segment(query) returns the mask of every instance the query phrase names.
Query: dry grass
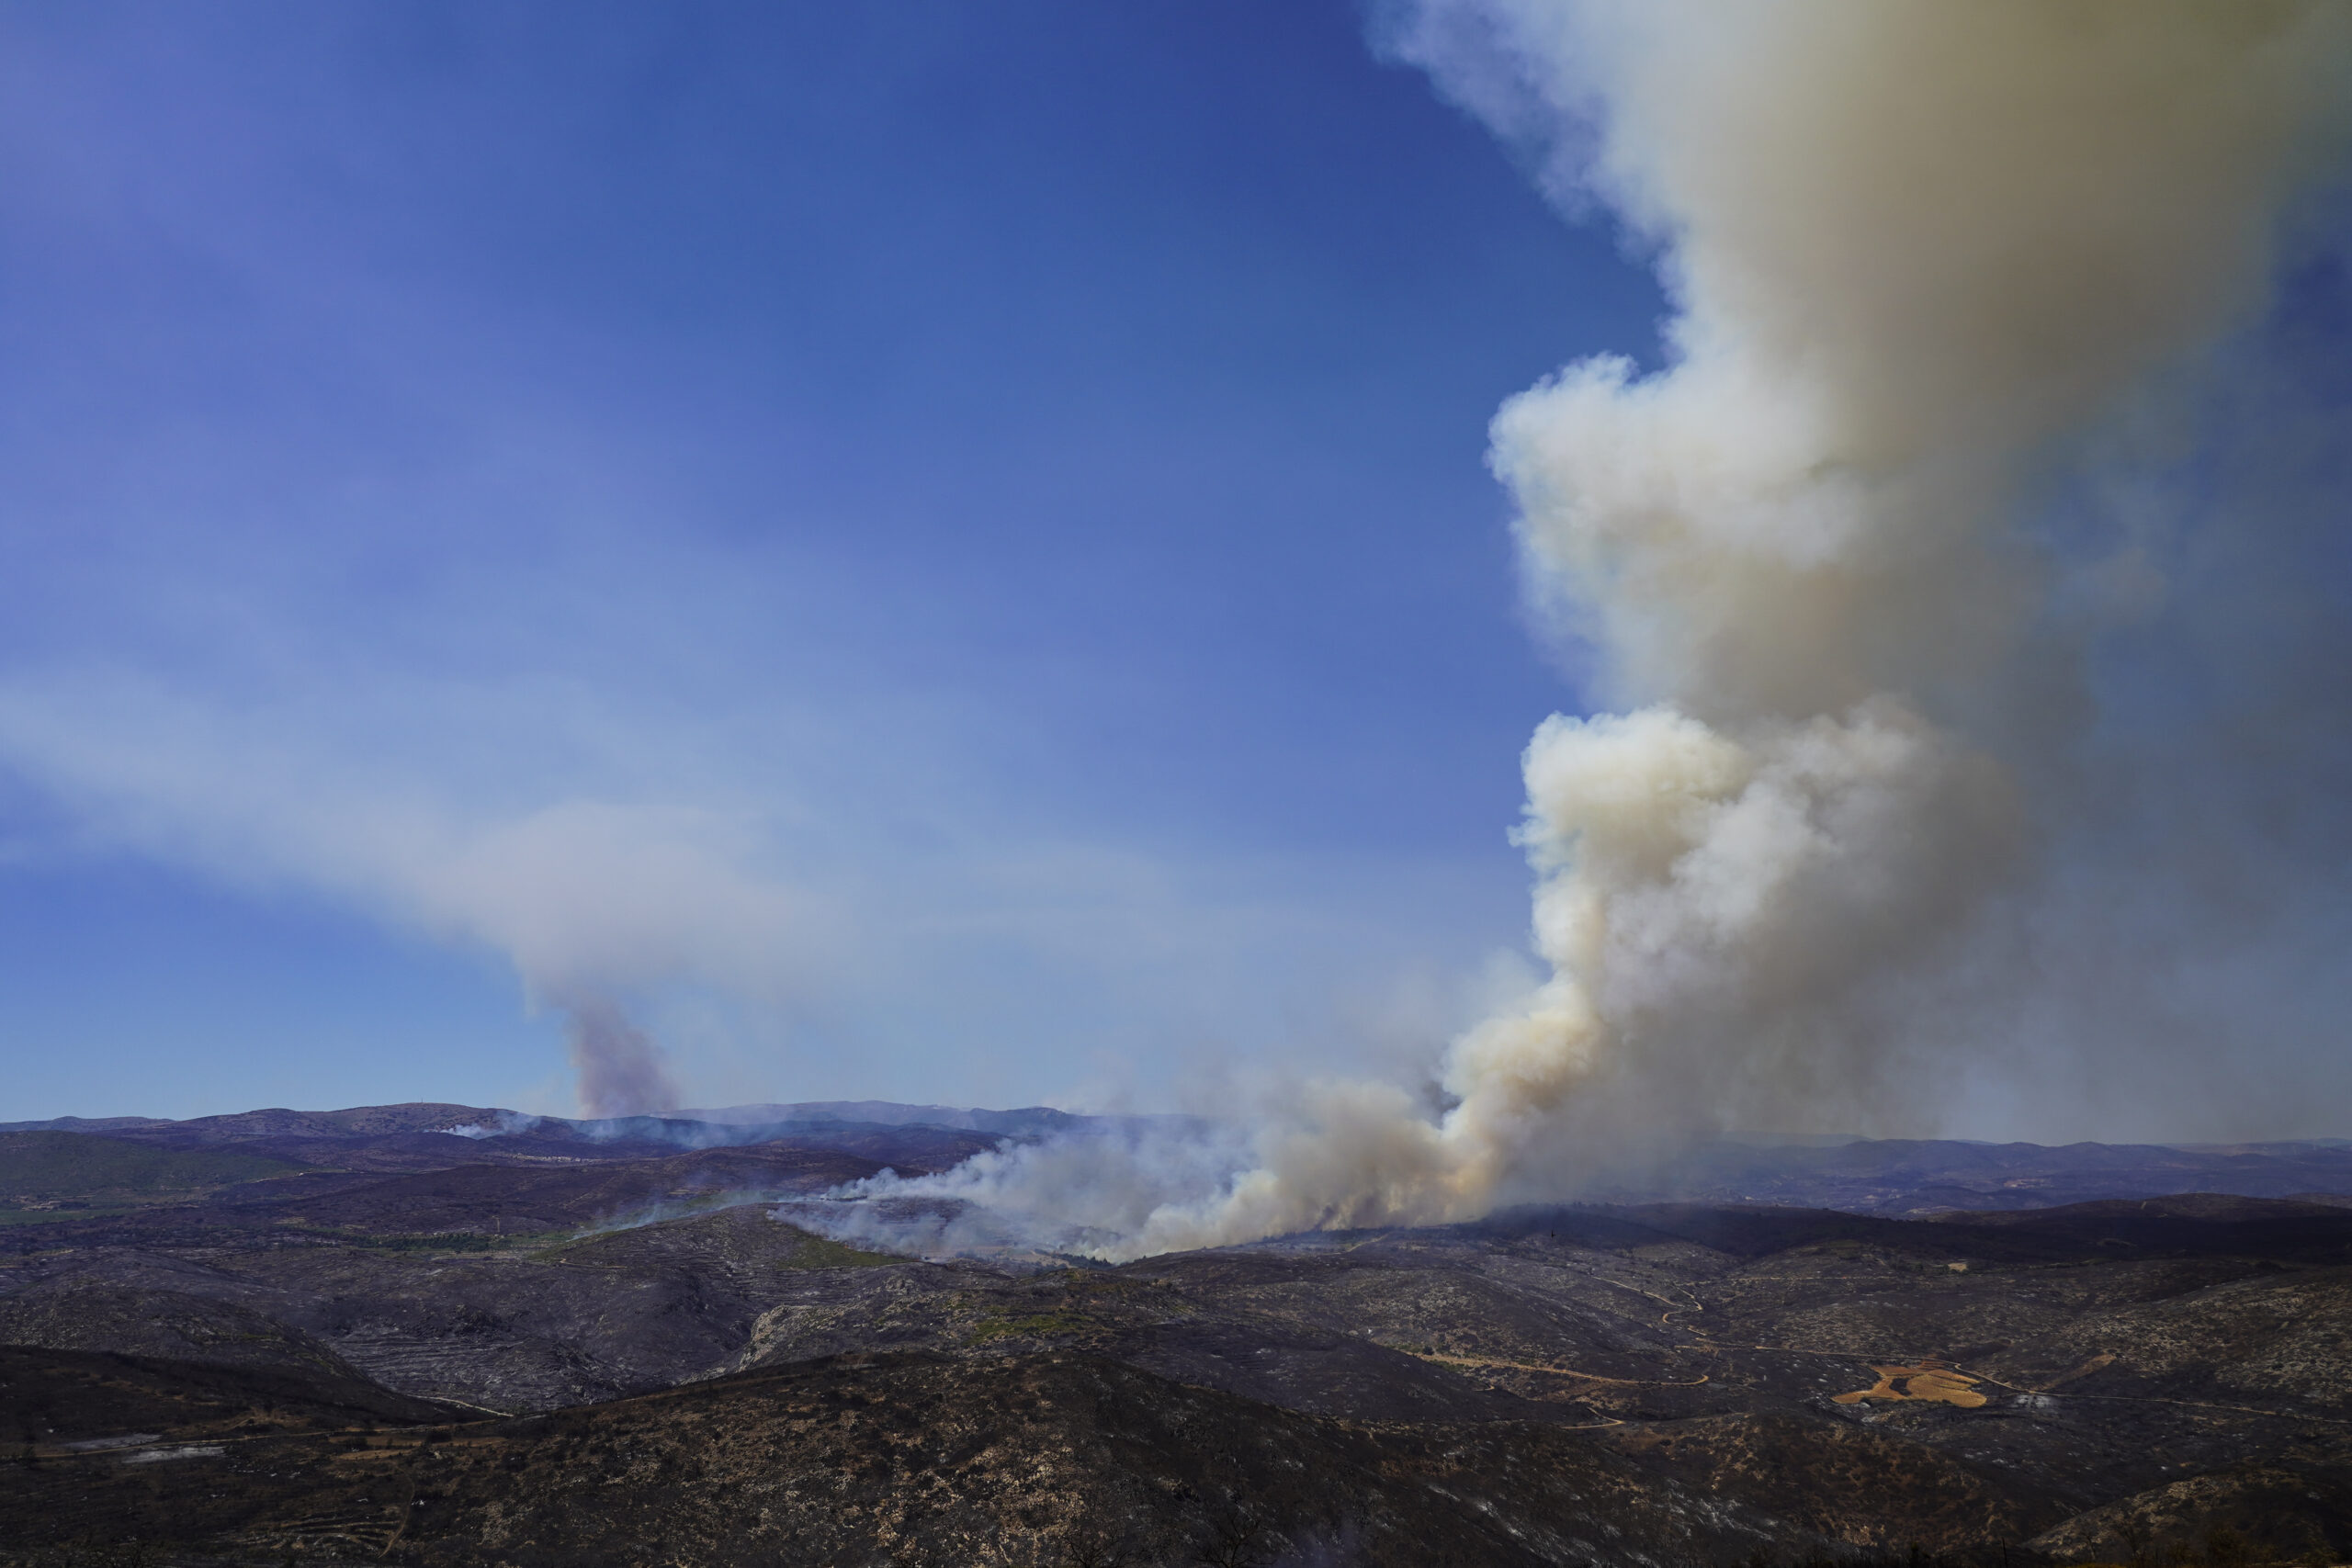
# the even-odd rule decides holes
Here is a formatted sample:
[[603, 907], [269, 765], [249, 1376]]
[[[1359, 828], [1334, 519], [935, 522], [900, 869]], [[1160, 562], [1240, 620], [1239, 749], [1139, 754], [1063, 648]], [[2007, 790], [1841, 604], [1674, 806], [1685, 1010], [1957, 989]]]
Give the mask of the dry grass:
[[1981, 1407], [1987, 1403], [1986, 1396], [1974, 1391], [1975, 1380], [1928, 1359], [1915, 1366], [1872, 1364], [1878, 1381], [1871, 1388], [1833, 1396], [1837, 1404], [1855, 1404], [1868, 1400], [1924, 1400], [1940, 1402], [1964, 1408]]

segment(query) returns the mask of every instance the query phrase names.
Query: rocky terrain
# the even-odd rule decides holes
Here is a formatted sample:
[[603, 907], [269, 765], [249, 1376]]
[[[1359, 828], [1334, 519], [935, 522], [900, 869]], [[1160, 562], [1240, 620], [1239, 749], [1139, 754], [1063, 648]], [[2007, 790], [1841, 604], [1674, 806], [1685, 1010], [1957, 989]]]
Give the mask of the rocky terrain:
[[743, 1142], [675, 1129], [466, 1121], [499, 1113], [440, 1106], [0, 1134], [0, 1562], [498, 1563], [1714, 1563], [1936, 1558], [1958, 1563], [2335, 1562], [2352, 1551], [2352, 1207], [2210, 1193], [1910, 1217], [1724, 1202], [1598, 1204], [1510, 1212], [1472, 1226], [1300, 1236], [1125, 1264], [905, 1258], [854, 1251], [788, 1224], [795, 1202], [884, 1168], [935, 1169], [1015, 1131], [784, 1116]]

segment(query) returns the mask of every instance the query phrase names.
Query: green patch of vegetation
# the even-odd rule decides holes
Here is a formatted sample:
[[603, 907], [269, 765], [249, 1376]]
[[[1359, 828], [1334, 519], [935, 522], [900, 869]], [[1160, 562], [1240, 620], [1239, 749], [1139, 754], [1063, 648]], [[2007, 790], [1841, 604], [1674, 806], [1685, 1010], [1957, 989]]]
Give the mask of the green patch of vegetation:
[[434, 1251], [484, 1252], [500, 1248], [503, 1244], [501, 1237], [468, 1232], [367, 1236], [359, 1244], [369, 1247], [397, 1251]]
[[147, 1195], [210, 1190], [263, 1178], [290, 1174], [303, 1168], [282, 1159], [226, 1149], [159, 1147], [87, 1134], [35, 1131], [0, 1134], [0, 1192], [18, 1201], [87, 1198], [96, 1194]]
[[773, 1202], [773, 1198], [750, 1195], [739, 1190], [720, 1190], [681, 1198], [665, 1198], [632, 1213], [612, 1216], [586, 1225], [507, 1237], [506, 1246], [529, 1246], [540, 1258], [558, 1258], [595, 1244], [656, 1227], [706, 1219], [728, 1211]]
[[27, 1225], [108, 1217], [128, 1212], [137, 1206], [130, 1204], [102, 1204], [62, 1208], [26, 1209], [20, 1208], [0, 1208], [0, 1226]]
[[1021, 1314], [991, 1312], [966, 1337], [967, 1345], [977, 1345], [1004, 1337], [1039, 1337], [1083, 1332], [1094, 1326], [1089, 1318], [1067, 1310], [1057, 1310], [1039, 1314]]
[[411, 1233], [382, 1234], [341, 1227], [329, 1228], [297, 1224], [289, 1227], [296, 1233], [357, 1247], [401, 1252], [487, 1252], [526, 1244], [529, 1238], [494, 1235], [473, 1232]]
[[528, 1247], [535, 1260], [555, 1260], [587, 1251], [592, 1264], [595, 1259], [593, 1250], [602, 1244], [612, 1243], [681, 1216], [666, 1216], [662, 1220], [635, 1224], [597, 1224], [583, 1227], [507, 1236], [503, 1246]]
[[824, 1237], [805, 1233], [799, 1247], [780, 1266], [795, 1269], [873, 1267], [905, 1263], [908, 1259], [896, 1256], [860, 1250]]

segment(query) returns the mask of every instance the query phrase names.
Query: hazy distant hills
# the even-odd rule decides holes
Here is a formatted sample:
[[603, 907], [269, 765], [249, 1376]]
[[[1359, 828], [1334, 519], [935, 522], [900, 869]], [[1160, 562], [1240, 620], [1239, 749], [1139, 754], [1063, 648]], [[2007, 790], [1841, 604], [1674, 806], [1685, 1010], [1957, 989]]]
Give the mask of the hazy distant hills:
[[1002, 1111], [869, 1100], [768, 1104], [682, 1111], [669, 1114], [671, 1118], [729, 1126], [841, 1122], [884, 1125], [921, 1124], [1015, 1135], [1043, 1135], [1079, 1129], [1105, 1120], [1040, 1106]]
[[175, 1121], [148, 1117], [61, 1118], [0, 1123], [0, 1133], [43, 1131], [164, 1137], [186, 1141], [220, 1141], [261, 1137], [359, 1137], [417, 1133], [454, 1134], [477, 1138], [525, 1135], [571, 1137], [606, 1142], [634, 1138], [710, 1145], [752, 1141], [770, 1128], [826, 1126], [932, 1127], [1032, 1138], [1089, 1128], [1182, 1124], [1191, 1118], [1085, 1116], [1046, 1107], [995, 1110], [864, 1100], [780, 1103], [688, 1110], [598, 1120], [539, 1116], [505, 1109], [438, 1102], [420, 1102], [305, 1112], [278, 1108]]
[[[153, 1147], [228, 1146], [290, 1163], [348, 1169], [414, 1169], [463, 1163], [567, 1162], [656, 1157], [681, 1151], [775, 1144], [854, 1155], [895, 1168], [942, 1168], [1001, 1142], [1098, 1135], [1180, 1137], [1204, 1122], [1178, 1116], [1088, 1116], [1040, 1106], [1003, 1110], [864, 1100], [756, 1104], [601, 1120], [539, 1117], [498, 1108], [428, 1102], [307, 1112], [277, 1108], [179, 1121], [133, 1117], [65, 1118], [0, 1124], [0, 1134], [73, 1133]], [[2352, 1142], [2339, 1139], [2217, 1145], [1992, 1144], [1953, 1140], [1722, 1138], [1613, 1177], [1581, 1196], [1607, 1202], [1693, 1201], [1777, 1204], [1889, 1215], [1922, 1215], [1947, 1211], [2029, 1210], [2095, 1201], [2203, 1192], [2251, 1198], [2352, 1198]], [[16, 1190], [6, 1179], [11, 1156], [0, 1151], [0, 1196]]]
[[2196, 1192], [2260, 1198], [2352, 1196], [2352, 1144], [2333, 1140], [2219, 1145], [1989, 1144], [1947, 1140], [1857, 1140], [1833, 1145], [1789, 1144], [1764, 1145], [1727, 1140], [1710, 1144], [1631, 1179], [1615, 1182], [1589, 1195], [1609, 1201], [1690, 1201], [1781, 1204], [1890, 1215], [1923, 1215], [1940, 1212], [2039, 1209], [2105, 1199], [2148, 1198]]

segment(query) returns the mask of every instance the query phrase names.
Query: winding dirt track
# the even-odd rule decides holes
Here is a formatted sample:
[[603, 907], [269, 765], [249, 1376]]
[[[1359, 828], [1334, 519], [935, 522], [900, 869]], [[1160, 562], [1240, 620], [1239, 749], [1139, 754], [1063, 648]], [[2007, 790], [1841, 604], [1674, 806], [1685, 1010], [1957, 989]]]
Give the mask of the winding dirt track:
[[1453, 1356], [1430, 1353], [1419, 1355], [1420, 1359], [1453, 1366], [1498, 1368], [1562, 1376], [1583, 1382], [1633, 1386], [1678, 1387], [1700, 1386], [1711, 1381], [1704, 1375], [1692, 1380], [1653, 1380], [1611, 1377], [1561, 1366], [1521, 1362], [1498, 1359]]
[[[1599, 1379], [1566, 1369], [1492, 1359], [1444, 1356], [1432, 1353], [1408, 1352], [1425, 1361], [1450, 1366], [1478, 1368], [1498, 1368], [1565, 1376], [1580, 1380], [1617, 1382], [1630, 1380]], [[1600, 1418], [1593, 1422], [1575, 1424], [1557, 1429], [1571, 1430], [1590, 1430], [1628, 1425], [1624, 1420], [1590, 1411]]]

